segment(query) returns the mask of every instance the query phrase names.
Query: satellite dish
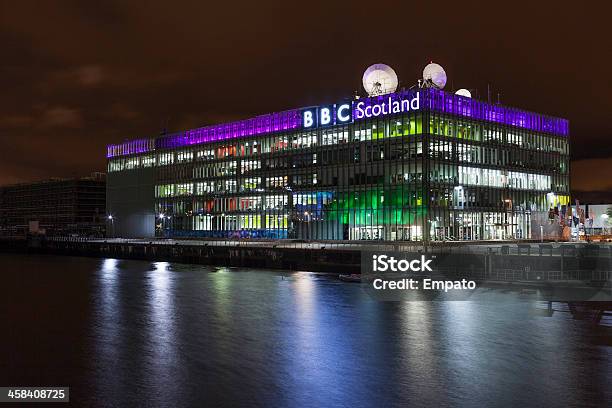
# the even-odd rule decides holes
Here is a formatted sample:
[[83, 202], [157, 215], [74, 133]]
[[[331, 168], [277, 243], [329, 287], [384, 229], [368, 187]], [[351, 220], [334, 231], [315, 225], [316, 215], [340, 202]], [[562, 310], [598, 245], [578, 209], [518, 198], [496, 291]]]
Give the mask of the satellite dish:
[[398, 84], [398, 79], [394, 70], [386, 64], [374, 64], [367, 68], [362, 78], [363, 86], [369, 96], [381, 95], [394, 92], [397, 88]]
[[471, 98], [471, 92], [468, 90], [463, 88], [458, 90], [454, 93], [457, 95], [469, 98]]
[[443, 68], [438, 64], [432, 62], [425, 67], [423, 71], [423, 78], [424, 82], [430, 86], [433, 86], [439, 89], [443, 89], [447, 81], [447, 77], [445, 72]]

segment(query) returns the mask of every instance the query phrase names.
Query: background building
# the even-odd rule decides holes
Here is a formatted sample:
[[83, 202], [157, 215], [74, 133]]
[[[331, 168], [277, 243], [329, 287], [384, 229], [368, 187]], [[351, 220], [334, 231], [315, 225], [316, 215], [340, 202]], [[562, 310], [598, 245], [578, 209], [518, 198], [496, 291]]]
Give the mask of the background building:
[[94, 173], [89, 177], [70, 179], [58, 179], [0, 187], [0, 236], [11, 237], [24, 237], [28, 234], [63, 235], [96, 236], [105, 236], [105, 208], [106, 202], [105, 191], [106, 187], [105, 174], [101, 173]]
[[570, 228], [569, 233], [572, 239], [595, 239], [608, 240], [612, 239], [612, 204], [596, 204], [582, 203], [578, 202], [567, 210], [565, 214], [561, 213], [559, 217], [563, 222], [564, 225]]
[[421, 88], [362, 99], [265, 115], [252, 119], [185, 131], [157, 138], [136, 140], [108, 147], [108, 210], [114, 217], [114, 232], [120, 236], [169, 236], [283, 238], [346, 240], [462, 240], [539, 238], [541, 231], [558, 234], [557, 230], [549, 228], [548, 209], [569, 204], [569, 126], [566, 120], [481, 101], [431, 88]]

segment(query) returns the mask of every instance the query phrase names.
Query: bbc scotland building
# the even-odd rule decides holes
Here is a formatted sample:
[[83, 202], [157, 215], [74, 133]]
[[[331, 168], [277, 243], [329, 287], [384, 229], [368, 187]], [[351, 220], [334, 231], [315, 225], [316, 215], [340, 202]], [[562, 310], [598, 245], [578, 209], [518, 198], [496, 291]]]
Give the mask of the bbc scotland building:
[[117, 237], [156, 237], [263, 238], [272, 239], [422, 241], [514, 239], [538, 238], [548, 223], [548, 209], [569, 204], [569, 121], [470, 98], [431, 87], [417, 87], [388, 94], [263, 115], [254, 118], [108, 146], [107, 209], [113, 224], [108, 230]]

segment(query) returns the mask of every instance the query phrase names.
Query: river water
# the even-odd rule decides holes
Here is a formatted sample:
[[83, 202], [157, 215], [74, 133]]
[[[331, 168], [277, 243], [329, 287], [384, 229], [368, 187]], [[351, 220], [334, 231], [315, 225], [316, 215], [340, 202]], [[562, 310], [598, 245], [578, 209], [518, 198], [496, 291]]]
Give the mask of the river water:
[[514, 293], [496, 293], [493, 300], [453, 302], [381, 302], [371, 299], [358, 284], [342, 283], [332, 276], [300, 272], [282, 272], [125, 260], [0, 254], [2, 285], [0, 304], [0, 386], [69, 386], [71, 402], [76, 406], [150, 407], [217, 406], [304, 407], [470, 406], [481, 407], [611, 406], [612, 342], [610, 331], [560, 311], [547, 318], [533, 313], [535, 303]]

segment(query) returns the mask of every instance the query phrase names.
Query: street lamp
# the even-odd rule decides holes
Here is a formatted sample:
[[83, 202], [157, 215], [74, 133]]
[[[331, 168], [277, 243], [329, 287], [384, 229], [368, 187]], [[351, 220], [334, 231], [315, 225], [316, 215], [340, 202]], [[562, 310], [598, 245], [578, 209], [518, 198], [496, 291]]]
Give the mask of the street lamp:
[[111, 226], [111, 237], [114, 237], [114, 216], [111, 214], [110, 213], [107, 217], [107, 218], [110, 222]]
[[305, 211], [304, 214], [304, 219], [306, 223], [305, 227], [306, 229], [304, 236], [305, 235], [306, 240], [310, 240], [310, 226], [309, 224], [310, 220], [310, 213], [307, 211]]

